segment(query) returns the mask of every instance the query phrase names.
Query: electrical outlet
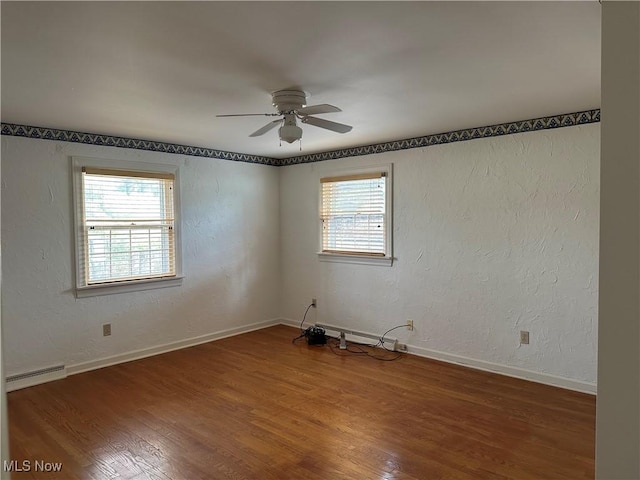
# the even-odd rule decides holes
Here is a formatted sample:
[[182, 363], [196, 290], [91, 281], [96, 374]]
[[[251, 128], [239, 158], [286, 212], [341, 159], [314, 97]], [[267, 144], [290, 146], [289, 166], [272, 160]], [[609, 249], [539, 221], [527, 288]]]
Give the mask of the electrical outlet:
[[103, 324], [103, 336], [110, 336], [111, 334], [111, 324], [107, 323], [109, 324]]
[[523, 345], [528, 345], [529, 343], [529, 332], [527, 331], [520, 331], [520, 344]]
[[317, 302], [316, 298], [312, 298], [311, 300], [311, 304], [313, 307], [317, 307]]
[[407, 319], [406, 325], [408, 330], [413, 331], [414, 329], [414, 324], [413, 320], [409, 319], [408, 321]]
[[407, 345], [405, 344], [400, 343], [396, 343], [395, 347], [395, 351], [400, 352], [407, 352], [408, 350]]

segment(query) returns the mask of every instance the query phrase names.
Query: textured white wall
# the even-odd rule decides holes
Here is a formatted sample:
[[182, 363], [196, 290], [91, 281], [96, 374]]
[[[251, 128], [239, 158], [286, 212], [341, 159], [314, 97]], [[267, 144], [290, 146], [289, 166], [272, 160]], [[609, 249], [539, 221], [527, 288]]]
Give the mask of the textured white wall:
[[[279, 171], [272, 167], [195, 157], [2, 136], [2, 301], [5, 372], [10, 375], [62, 363], [71, 365], [273, 319], [279, 317], [279, 256], [278, 203]], [[72, 197], [70, 159], [71, 155], [160, 163], [178, 163], [181, 167], [184, 282], [182, 286], [140, 292], [76, 299], [73, 292], [74, 257], [72, 235]], [[102, 337], [102, 323], [112, 323], [112, 337]]]
[[[535, 132], [282, 168], [281, 173], [282, 296], [284, 317], [299, 321], [312, 296], [318, 298], [318, 308], [307, 319], [377, 333], [413, 318], [415, 332], [397, 331], [392, 334], [416, 347], [589, 383], [596, 382], [599, 192], [599, 124]], [[318, 177], [335, 167], [356, 166], [393, 162], [394, 168], [394, 266], [388, 267], [319, 262], [316, 253], [318, 249]], [[531, 344], [519, 346], [519, 330], [530, 330]]]
[[[375, 155], [278, 168], [193, 157], [2, 136], [2, 174], [3, 330], [7, 375], [62, 363], [72, 365], [281, 317], [299, 321], [311, 297], [318, 297], [319, 307], [311, 311], [307, 321], [321, 321], [379, 333], [410, 318], [415, 321], [415, 332], [395, 331], [398, 337], [415, 347], [595, 384], [597, 338], [599, 141], [600, 125], [594, 124]], [[185, 280], [182, 287], [82, 299], [73, 296], [72, 206], [69, 157], [73, 155], [181, 164]], [[394, 267], [381, 267], [318, 262], [318, 177], [333, 167], [358, 166], [394, 162]], [[531, 331], [531, 345], [519, 346], [518, 331]], [[114, 326], [112, 337], [101, 337], [101, 324], [109, 322]]]

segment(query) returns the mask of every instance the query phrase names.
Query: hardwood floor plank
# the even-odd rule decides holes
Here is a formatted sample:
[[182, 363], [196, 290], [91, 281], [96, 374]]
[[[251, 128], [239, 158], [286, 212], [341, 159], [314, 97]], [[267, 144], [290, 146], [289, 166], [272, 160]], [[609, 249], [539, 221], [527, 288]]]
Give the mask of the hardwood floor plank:
[[13, 478], [64, 479], [191, 479], [270, 480], [385, 479], [408, 480], [439, 479], [581, 479], [594, 477], [595, 397], [408, 355], [389, 363], [361, 356], [336, 356], [329, 348], [290, 343], [298, 329], [277, 326], [158, 356], [101, 369], [8, 394], [11, 458], [19, 462], [41, 460], [64, 463], [59, 473], [27, 471], [13, 473]]

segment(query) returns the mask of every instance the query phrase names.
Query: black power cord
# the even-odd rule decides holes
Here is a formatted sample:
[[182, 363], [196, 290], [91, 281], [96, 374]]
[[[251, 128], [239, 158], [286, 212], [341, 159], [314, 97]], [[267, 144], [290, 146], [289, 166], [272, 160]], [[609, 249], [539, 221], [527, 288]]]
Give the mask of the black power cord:
[[292, 338], [292, 343], [294, 343], [298, 340], [304, 337], [306, 332], [303, 328], [303, 324], [305, 323], [307, 314], [309, 310], [313, 305], [314, 307], [314, 303], [310, 303], [312, 304], [309, 304], [305, 311], [304, 315], [299, 328], [300, 328], [301, 334], [293, 339]]
[[314, 307], [314, 303], [311, 303], [306, 309], [301, 323], [300, 325], [300, 329], [302, 333], [303, 331], [302, 327], [306, 319], [307, 314], [309, 310], [313, 305]]

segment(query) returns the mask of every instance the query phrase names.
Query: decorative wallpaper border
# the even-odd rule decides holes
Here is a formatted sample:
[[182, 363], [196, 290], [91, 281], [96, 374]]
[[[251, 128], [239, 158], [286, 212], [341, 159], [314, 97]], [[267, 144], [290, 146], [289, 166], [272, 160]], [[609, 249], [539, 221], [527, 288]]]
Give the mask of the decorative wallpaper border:
[[323, 161], [327, 160], [395, 151], [497, 136], [600, 122], [600, 109], [590, 110], [488, 126], [455, 131], [350, 148], [312, 154], [308, 154], [281, 159], [191, 146], [105, 135], [5, 123], [1, 123], [1, 135], [25, 137], [39, 139], [63, 141], [93, 145], [108, 146], [205, 157], [275, 166], [282, 166]]
[[303, 155], [281, 159], [280, 166], [296, 164], [316, 162], [347, 157], [373, 154], [408, 149], [425, 147], [429, 146], [504, 135], [593, 123], [600, 122], [600, 109], [590, 110], [495, 125], [455, 131], [375, 144], [319, 153]]
[[241, 162], [262, 164], [274, 166], [279, 166], [280, 160], [274, 158], [212, 149], [153, 141], [111, 136], [48, 128], [2, 123], [1, 128], [1, 135], [16, 136], [39, 139], [63, 141], [103, 146], [108, 146], [177, 154], [214, 158]]

